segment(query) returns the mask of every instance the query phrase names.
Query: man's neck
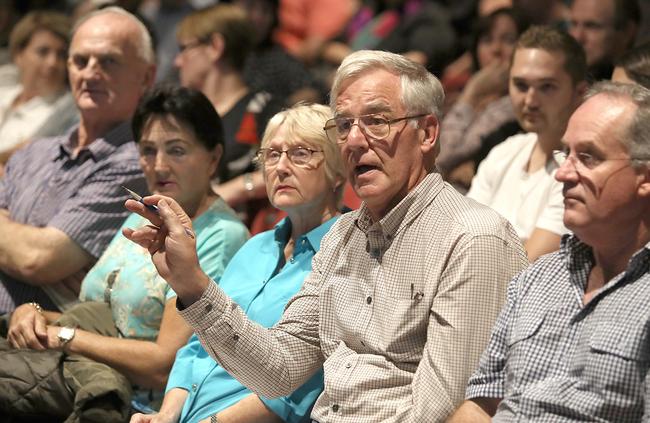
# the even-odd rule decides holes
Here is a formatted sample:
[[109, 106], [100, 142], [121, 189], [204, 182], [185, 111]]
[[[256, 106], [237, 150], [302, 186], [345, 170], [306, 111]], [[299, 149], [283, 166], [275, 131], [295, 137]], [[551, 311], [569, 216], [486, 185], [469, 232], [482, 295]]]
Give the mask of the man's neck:
[[103, 137], [114, 128], [122, 122], [91, 122], [82, 119], [77, 132], [77, 142], [74, 151], [75, 154], [85, 148], [97, 139]]
[[[626, 231], [619, 229], [615, 234], [615, 240], [612, 236], [604, 237], [600, 237], [602, 241], [592, 246], [595, 263], [594, 268], [602, 269], [603, 283], [606, 283], [627, 268], [629, 261], [633, 255], [647, 244], [650, 240], [650, 228], [647, 221], [641, 223], [638, 227], [630, 231]], [[607, 238], [607, 242], [603, 239]]]
[[527, 173], [533, 173], [546, 166], [546, 165], [553, 157], [553, 151], [561, 148], [560, 138], [555, 134], [538, 134], [537, 139], [530, 156], [527, 167]]

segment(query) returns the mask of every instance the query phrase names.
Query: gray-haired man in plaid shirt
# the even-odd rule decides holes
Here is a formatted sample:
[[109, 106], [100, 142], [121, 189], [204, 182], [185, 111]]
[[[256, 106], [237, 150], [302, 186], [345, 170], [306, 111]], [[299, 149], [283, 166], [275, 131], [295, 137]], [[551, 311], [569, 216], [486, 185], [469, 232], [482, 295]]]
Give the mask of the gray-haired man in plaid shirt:
[[650, 422], [650, 176], [650, 91], [639, 86], [602, 82], [591, 89], [585, 102], [572, 114], [563, 140], [564, 150], [554, 152], [560, 167], [555, 177], [562, 183], [565, 202], [564, 223], [574, 233], [563, 238], [560, 251], [543, 257], [510, 283], [506, 307], [502, 311], [477, 370], [470, 380], [466, 394], [468, 399], [452, 418], [452, 422]]
[[[150, 196], [144, 200], [159, 205], [160, 218], [132, 200], [126, 206], [162, 226], [126, 231], [126, 235], [149, 249], [158, 271], [173, 287], [185, 309], [180, 313], [192, 325], [208, 353], [244, 384], [262, 396], [273, 397], [289, 394], [323, 365], [326, 385], [310, 416], [319, 422], [432, 422], [444, 420], [463, 399], [466, 383], [488, 339], [489, 331], [505, 299], [506, 282], [528, 263], [520, 242], [509, 222], [492, 210], [460, 195], [435, 172], [439, 112], [444, 96], [439, 81], [423, 67], [397, 54], [375, 51], [357, 51], [346, 58], [337, 72], [331, 95], [334, 118], [323, 123], [330, 142], [339, 144], [354, 191], [365, 201], [358, 210], [343, 215], [323, 239], [320, 252], [312, 259], [312, 270], [299, 293], [289, 301], [281, 321], [269, 330], [249, 321], [243, 311], [197, 267], [194, 240], [186, 234], [192, 223], [173, 200]], [[283, 183], [297, 183], [289, 174]]]

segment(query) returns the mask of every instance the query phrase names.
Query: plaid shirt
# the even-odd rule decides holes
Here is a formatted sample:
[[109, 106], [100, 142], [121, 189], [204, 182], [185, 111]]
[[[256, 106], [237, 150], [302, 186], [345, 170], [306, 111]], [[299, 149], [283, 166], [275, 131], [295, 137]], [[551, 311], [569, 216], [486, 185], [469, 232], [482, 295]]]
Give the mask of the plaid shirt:
[[543, 257], [509, 284], [507, 303], [496, 324], [488, 347], [482, 356], [479, 368], [470, 380], [466, 394], [468, 399], [482, 397], [503, 398], [492, 422], [553, 422], [578, 421], [623, 423], [628, 422], [650, 421], [650, 402], [646, 401], [649, 386], [650, 344], [650, 243], [636, 253], [629, 262], [627, 269], [603, 286], [587, 305], [583, 307], [583, 297], [588, 275], [594, 263], [592, 249], [573, 236], [564, 236], [560, 251]]
[[266, 330], [247, 320], [244, 313], [214, 284], [210, 284], [202, 298], [181, 312], [196, 331], [206, 349], [224, 368], [257, 393], [266, 396], [287, 395], [324, 364], [325, 389], [314, 407], [311, 417], [321, 422], [418, 422], [443, 420], [462, 400], [466, 383], [488, 339], [490, 329], [505, 298], [507, 281], [528, 263], [520, 242], [508, 222], [490, 209], [460, 195], [436, 174], [430, 174], [379, 222], [373, 223], [365, 206], [341, 217], [324, 238], [320, 252], [313, 259], [311, 272], [300, 291], [288, 304], [282, 319], [272, 330]]

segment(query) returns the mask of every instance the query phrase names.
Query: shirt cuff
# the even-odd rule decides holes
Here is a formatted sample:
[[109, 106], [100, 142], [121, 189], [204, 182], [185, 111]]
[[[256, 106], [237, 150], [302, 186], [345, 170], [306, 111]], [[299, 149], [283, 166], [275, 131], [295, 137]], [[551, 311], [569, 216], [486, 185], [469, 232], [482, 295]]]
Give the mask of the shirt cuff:
[[181, 316], [198, 332], [204, 331], [215, 323], [224, 313], [229, 303], [229, 299], [225, 293], [218, 286], [212, 279], [206, 289], [200, 298], [192, 304], [186, 307], [179, 301], [177, 301], [177, 308]]

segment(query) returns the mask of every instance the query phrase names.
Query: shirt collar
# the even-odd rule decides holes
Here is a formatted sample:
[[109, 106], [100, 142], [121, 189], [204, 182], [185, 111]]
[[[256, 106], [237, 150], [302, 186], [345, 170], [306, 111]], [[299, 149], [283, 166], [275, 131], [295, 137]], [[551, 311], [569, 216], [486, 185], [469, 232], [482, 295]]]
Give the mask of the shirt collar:
[[[302, 244], [300, 240], [306, 239], [311, 247], [314, 251], [318, 250], [322, 239], [337, 219], [337, 215], [318, 226], [314, 228], [300, 237], [295, 248]], [[287, 216], [274, 226], [274, 234], [275, 240], [280, 246], [284, 247], [288, 241], [291, 233], [291, 222]]]
[[[563, 256], [568, 268], [570, 272], [576, 270], [583, 269], [587, 264], [590, 268], [594, 261], [592, 248], [583, 242], [573, 233], [564, 234], [561, 239], [559, 252]], [[647, 259], [650, 255], [650, 241], [642, 248], [633, 254], [626, 269], [626, 271], [632, 268], [640, 266], [648, 266]]]
[[[129, 122], [123, 122], [114, 127], [110, 130], [102, 137], [97, 138], [81, 151], [88, 151], [91, 157], [96, 161], [100, 161], [109, 156], [122, 145], [133, 141], [133, 136]], [[68, 131], [66, 135], [62, 138], [60, 145], [59, 157], [64, 154], [71, 158], [76, 145], [79, 127], [77, 126]]]

